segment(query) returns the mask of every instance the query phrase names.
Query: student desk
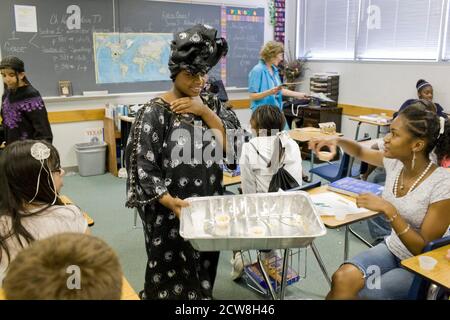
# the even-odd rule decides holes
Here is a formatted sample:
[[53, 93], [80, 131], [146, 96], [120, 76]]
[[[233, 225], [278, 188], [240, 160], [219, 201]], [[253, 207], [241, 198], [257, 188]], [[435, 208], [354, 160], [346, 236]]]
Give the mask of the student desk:
[[[423, 277], [435, 284], [450, 290], [450, 261], [446, 260], [445, 257], [449, 249], [450, 251], [450, 244], [445, 246], [444, 246], [417, 256], [412, 257], [401, 261], [402, 266], [403, 266], [410, 271]], [[437, 260], [438, 262], [433, 270], [428, 271], [420, 268], [418, 257], [420, 256], [429, 256]], [[431, 293], [429, 290], [428, 294], [428, 298], [431, 298]]]
[[[379, 214], [379, 213], [373, 211], [369, 211], [357, 214], [353, 214], [347, 215], [345, 219], [340, 221], [335, 219], [335, 217], [331, 216], [321, 216], [322, 221], [327, 228], [334, 229], [342, 227], [345, 227], [344, 253], [344, 261], [348, 259], [349, 245], [348, 237], [349, 231], [349, 226], [354, 223], [373, 217]], [[330, 192], [325, 185], [321, 187], [315, 188], [308, 191], [308, 193], [313, 194], [317, 194], [325, 192]], [[355, 198], [350, 197], [342, 194], [339, 194], [349, 200], [356, 202]]]
[[[377, 134], [376, 138], [379, 138], [380, 132], [381, 127], [390, 126], [390, 121], [387, 122], [387, 123], [374, 120], [365, 119], [360, 117], [349, 117], [350, 120], [358, 122], [355, 137], [355, 141], [358, 140], [359, 133], [361, 124], [364, 123], [364, 124], [373, 125], [377, 126]], [[380, 118], [388, 120], [391, 120], [392, 118], [387, 116], [379, 115]]]
[[125, 277], [123, 277], [122, 282], [122, 289], [121, 300], [140, 300], [139, 296], [137, 294]]
[[225, 188], [232, 185], [240, 184], [241, 182], [241, 178], [240, 174], [239, 176], [232, 177], [223, 175], [223, 184]]
[[[125, 277], [123, 277], [122, 280], [122, 287], [121, 300], [140, 300], [139, 297], [129, 283]], [[6, 300], [6, 298], [3, 289], [0, 288], [0, 300]]]

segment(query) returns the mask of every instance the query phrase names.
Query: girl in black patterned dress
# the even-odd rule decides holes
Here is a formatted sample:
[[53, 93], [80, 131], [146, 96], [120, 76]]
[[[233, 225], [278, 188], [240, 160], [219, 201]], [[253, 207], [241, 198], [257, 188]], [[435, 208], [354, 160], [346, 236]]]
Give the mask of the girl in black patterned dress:
[[[197, 25], [187, 30], [175, 34], [171, 46], [171, 54], [169, 65], [173, 86], [171, 90], [145, 104], [139, 111], [133, 124], [126, 149], [126, 163], [128, 175], [127, 186], [127, 206], [137, 208], [143, 222], [148, 262], [146, 267], [145, 288], [142, 295], [143, 299], [211, 299], [219, 256], [219, 252], [198, 252], [179, 235], [179, 219], [181, 208], [189, 204], [182, 199], [197, 196], [211, 196], [223, 193], [222, 174], [218, 159], [223, 159], [224, 154], [233, 154], [231, 144], [226, 141], [225, 130], [240, 128], [240, 124], [234, 112], [226, 108], [216, 96], [201, 92], [205, 81], [205, 74], [227, 53], [227, 45], [225, 39], [216, 37], [217, 31], [209, 26]], [[214, 128], [214, 133], [207, 138], [211, 132]]]

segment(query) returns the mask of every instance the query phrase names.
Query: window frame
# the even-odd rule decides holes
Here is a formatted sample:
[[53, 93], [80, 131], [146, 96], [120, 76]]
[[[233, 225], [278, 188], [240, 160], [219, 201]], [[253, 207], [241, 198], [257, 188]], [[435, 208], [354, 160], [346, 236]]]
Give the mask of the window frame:
[[[354, 52], [352, 58], [343, 58], [339, 57], [333, 58], [307, 57], [309, 61], [336, 62], [366, 62], [370, 63], [374, 62], [403, 63], [423, 63], [427, 64], [432, 63], [437, 63], [448, 64], [450, 61], [450, 0], [443, 0], [442, 7], [441, 18], [437, 49], [437, 54], [435, 59], [428, 59], [390, 58], [358, 58], [358, 43], [360, 40], [361, 22], [362, 0], [358, 0], [358, 11], [357, 22], [354, 45]], [[297, 57], [301, 57], [307, 53], [306, 46], [306, 37], [305, 14], [306, 16], [305, 4], [307, 0], [298, 0], [296, 3], [296, 17], [295, 26], [296, 24], [295, 41], [296, 45], [295, 48]], [[300, 40], [300, 35], [303, 35], [303, 41]], [[447, 43], [449, 43], [449, 47], [447, 52]], [[300, 17], [302, 13], [304, 17]]]

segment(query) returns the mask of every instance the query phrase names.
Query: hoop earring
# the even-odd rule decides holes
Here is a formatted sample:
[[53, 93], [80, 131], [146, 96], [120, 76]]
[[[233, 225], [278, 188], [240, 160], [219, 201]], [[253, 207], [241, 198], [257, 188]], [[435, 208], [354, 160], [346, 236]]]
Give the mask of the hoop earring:
[[412, 169], [413, 170], [415, 166], [416, 154], [417, 153], [413, 152], [413, 156], [412, 163], [411, 167]]

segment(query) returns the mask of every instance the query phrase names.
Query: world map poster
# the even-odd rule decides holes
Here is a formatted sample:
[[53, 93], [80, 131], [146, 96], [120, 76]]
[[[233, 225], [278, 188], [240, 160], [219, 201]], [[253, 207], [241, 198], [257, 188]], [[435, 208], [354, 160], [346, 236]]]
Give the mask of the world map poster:
[[168, 67], [168, 62], [170, 54], [170, 43], [173, 38], [173, 33], [93, 33], [96, 83], [100, 84], [115, 83], [126, 83], [156, 81], [165, 81], [170, 80], [170, 75]]

